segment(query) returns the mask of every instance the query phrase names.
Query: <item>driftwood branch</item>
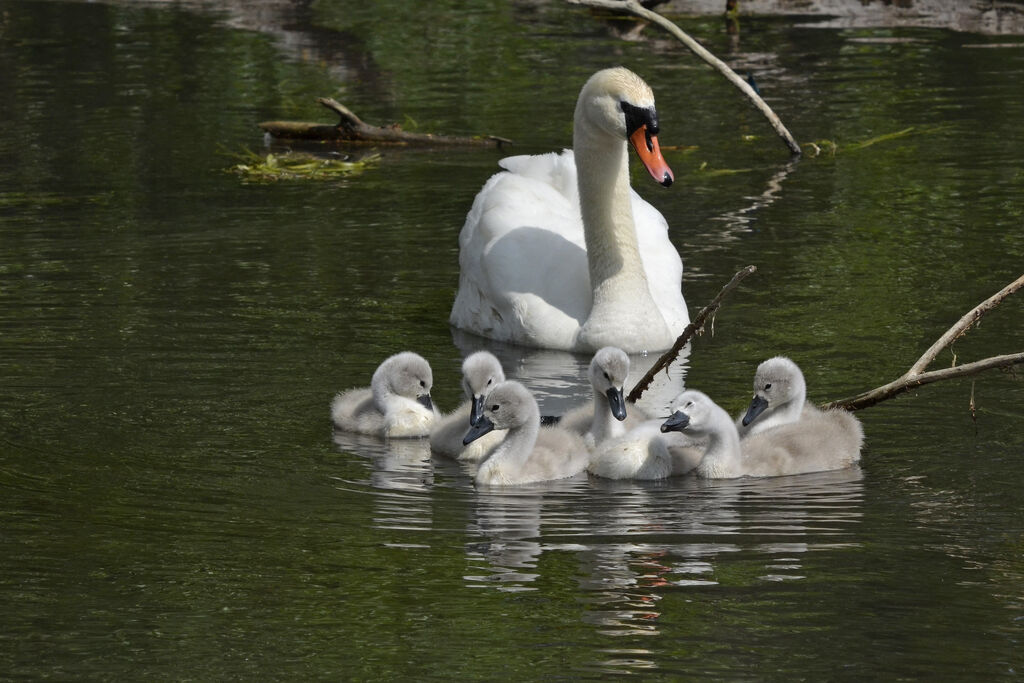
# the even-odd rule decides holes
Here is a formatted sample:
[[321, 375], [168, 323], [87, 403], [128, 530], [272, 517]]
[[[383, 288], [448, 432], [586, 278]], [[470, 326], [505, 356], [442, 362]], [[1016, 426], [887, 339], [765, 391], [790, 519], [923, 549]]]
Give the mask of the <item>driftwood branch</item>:
[[656, 12], [645, 8], [636, 0], [569, 0], [569, 3], [627, 13], [656, 24], [670, 33], [692, 52], [709, 64], [744, 94], [765, 117], [793, 155], [801, 155], [802, 151], [799, 145], [775, 113], [753, 88], [750, 84], [736, 74], [733, 70], [675, 24]]
[[702, 331], [706, 323], [718, 310], [724, 297], [745, 278], [756, 271], [756, 266], [750, 265], [736, 273], [729, 283], [725, 285], [712, 301], [701, 310], [686, 327], [669, 350], [662, 355], [632, 389], [627, 397], [627, 401], [634, 403], [639, 399], [650, 385], [657, 373], [669, 367], [671, 363], [675, 360], [686, 343], [694, 336]]
[[346, 107], [332, 98], [318, 98], [318, 102], [338, 115], [340, 120], [334, 125], [317, 123], [286, 121], [269, 121], [258, 123], [259, 127], [275, 138], [381, 144], [436, 146], [473, 146], [500, 147], [512, 143], [509, 139], [496, 136], [462, 137], [406, 132], [396, 124], [382, 127], [368, 124]]
[[822, 408], [840, 408], [853, 411], [871, 406], [920, 386], [942, 380], [966, 377], [994, 368], [1008, 368], [1014, 365], [1024, 363], [1024, 353], [1018, 353], [996, 356], [969, 363], [926, 372], [927, 366], [932, 363], [940, 352], [962, 336], [988, 312], [997, 306], [1007, 297], [1024, 287], [1024, 274], [1004, 288], [972, 309], [944, 333], [911, 367], [904, 375], [884, 385], [858, 395], [825, 404]]

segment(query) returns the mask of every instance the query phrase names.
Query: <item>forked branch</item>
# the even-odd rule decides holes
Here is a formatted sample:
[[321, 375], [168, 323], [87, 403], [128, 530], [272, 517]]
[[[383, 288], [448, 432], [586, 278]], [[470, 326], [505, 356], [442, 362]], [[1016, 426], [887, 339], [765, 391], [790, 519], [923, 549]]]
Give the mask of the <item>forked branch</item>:
[[822, 408], [840, 408], [852, 411], [868, 407], [899, 395], [919, 386], [942, 380], [959, 378], [977, 374], [985, 370], [996, 368], [1008, 368], [1014, 365], [1024, 363], [1024, 352], [990, 357], [977, 361], [938, 370], [926, 371], [927, 366], [931, 364], [940, 352], [962, 336], [988, 312], [997, 306], [1007, 297], [1024, 287], [1024, 274], [1013, 282], [966, 313], [935, 342], [911, 367], [906, 373], [889, 383], [854, 396], [825, 404]]

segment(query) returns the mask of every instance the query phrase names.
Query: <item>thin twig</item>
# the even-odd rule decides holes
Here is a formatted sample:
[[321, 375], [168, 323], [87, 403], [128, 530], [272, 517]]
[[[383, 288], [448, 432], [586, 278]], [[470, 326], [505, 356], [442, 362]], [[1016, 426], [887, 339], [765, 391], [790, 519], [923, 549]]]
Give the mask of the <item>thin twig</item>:
[[662, 355], [632, 389], [627, 397], [627, 401], [635, 403], [643, 394], [650, 385], [657, 373], [666, 368], [675, 360], [686, 343], [696, 334], [702, 330], [709, 317], [713, 318], [720, 306], [723, 298], [745, 278], [756, 271], [756, 266], [750, 265], [736, 273], [729, 283], [725, 285], [712, 301], [701, 310], [686, 327], [669, 350]]
[[736, 74], [733, 70], [675, 24], [661, 15], [645, 8], [635, 0], [569, 0], [570, 4], [575, 4], [628, 13], [656, 24], [670, 33], [692, 52], [709, 64], [745, 95], [766, 118], [794, 156], [802, 155], [802, 149], [778, 117], [769, 106], [747, 82]]

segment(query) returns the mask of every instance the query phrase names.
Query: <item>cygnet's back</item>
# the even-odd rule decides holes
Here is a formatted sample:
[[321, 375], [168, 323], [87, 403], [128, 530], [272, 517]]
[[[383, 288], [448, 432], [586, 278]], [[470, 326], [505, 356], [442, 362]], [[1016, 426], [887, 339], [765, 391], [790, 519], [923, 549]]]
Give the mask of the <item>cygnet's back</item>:
[[504, 431], [493, 431], [468, 445], [462, 443], [468, 427], [482, 414], [484, 397], [492, 387], [505, 380], [504, 372], [497, 358], [488, 351], [478, 351], [467, 357], [462, 364], [463, 388], [468, 400], [451, 413], [443, 417], [433, 428], [430, 437], [430, 445], [433, 452], [465, 462], [477, 462], [504, 438]]
[[703, 456], [703, 449], [692, 439], [678, 432], [661, 433], [660, 427], [662, 423], [661, 419], [646, 421], [623, 434], [606, 440], [592, 449], [588, 470], [593, 475], [610, 479], [656, 480], [689, 473], [699, 464]]
[[523, 385], [514, 381], [506, 381], [495, 386], [485, 398], [483, 414], [477, 424], [470, 429], [465, 438], [467, 444], [495, 429], [507, 429], [506, 438], [480, 463], [475, 482], [482, 485], [518, 485], [571, 477], [583, 471], [589, 459], [582, 437], [559, 427], [540, 427], [539, 409], [535, 399]]
[[373, 375], [370, 388], [354, 388], [339, 394], [332, 400], [331, 413], [335, 427], [341, 430], [387, 437], [419, 437], [428, 435], [437, 415], [430, 396], [432, 385], [432, 372], [428, 362], [416, 353], [402, 352], [388, 358], [379, 365]]
[[746, 469], [751, 476], [775, 476], [780, 473], [797, 474], [841, 469], [851, 466], [859, 461], [864, 437], [862, 425], [855, 416], [844, 410], [816, 411], [812, 414], [806, 414], [797, 422], [778, 426], [770, 430], [748, 436], [740, 443], [745, 461], [749, 463]]

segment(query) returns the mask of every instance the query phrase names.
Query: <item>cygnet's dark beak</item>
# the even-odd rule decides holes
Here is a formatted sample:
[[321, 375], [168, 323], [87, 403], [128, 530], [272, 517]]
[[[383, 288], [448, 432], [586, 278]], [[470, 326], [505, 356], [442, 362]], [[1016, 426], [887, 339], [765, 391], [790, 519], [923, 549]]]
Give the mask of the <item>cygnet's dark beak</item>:
[[463, 445], [467, 445], [493, 430], [495, 426], [491, 420], [485, 416], [482, 415], [478, 417], [477, 422], [470, 427], [463, 440]]
[[690, 419], [688, 415], [680, 411], [676, 411], [661, 425], [660, 430], [663, 434], [670, 431], [682, 431], [689, 425]]
[[617, 420], [622, 421], [627, 417], [625, 403], [622, 388], [612, 387], [605, 392], [608, 400], [610, 409], [613, 415]]
[[470, 420], [470, 424], [475, 426], [483, 415], [485, 396], [482, 394], [473, 398], [471, 405]]
[[416, 401], [422, 405], [430, 411], [433, 411], [433, 406], [431, 398], [429, 393], [417, 397]]
[[750, 425], [769, 405], [768, 400], [755, 394], [742, 420], [742, 425], [746, 427]]

